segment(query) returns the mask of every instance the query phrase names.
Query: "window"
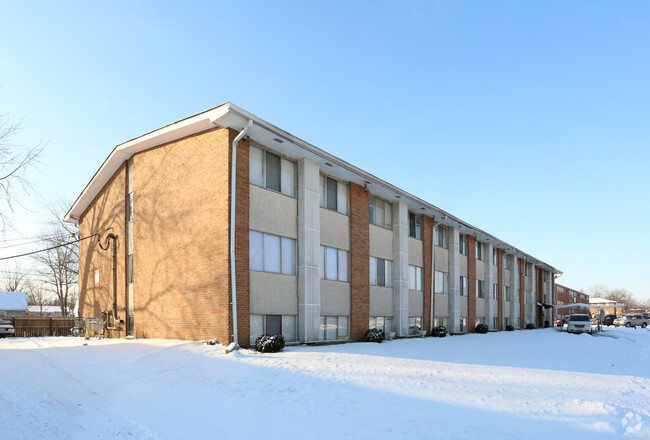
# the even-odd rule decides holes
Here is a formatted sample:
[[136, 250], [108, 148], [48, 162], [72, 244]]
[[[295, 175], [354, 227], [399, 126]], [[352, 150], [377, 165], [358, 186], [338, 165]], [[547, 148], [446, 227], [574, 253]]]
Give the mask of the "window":
[[128, 254], [127, 257], [126, 273], [127, 279], [127, 283], [131, 284], [132, 282], [133, 284], [133, 275], [134, 277], [133, 270], [133, 254]]
[[511, 287], [507, 286], [505, 286], [505, 300], [511, 302], [513, 302], [512, 291]]
[[448, 239], [447, 228], [442, 225], [437, 225], [434, 230], [434, 242], [435, 246], [444, 248], [448, 248]]
[[498, 250], [495, 248], [493, 248], [492, 263], [494, 265], [498, 265]]
[[467, 330], [467, 317], [461, 317], [459, 320], [459, 332], [466, 332]]
[[420, 214], [416, 214], [409, 211], [409, 236], [418, 239], [422, 240], [422, 217]]
[[94, 273], [94, 282], [95, 284], [99, 284], [100, 282], [100, 273], [99, 269], [96, 269]]
[[505, 317], [505, 325], [508, 326], [510, 325], [510, 319], [509, 317]]
[[133, 192], [129, 192], [127, 196], [127, 207], [126, 205], [127, 212], [126, 219], [127, 217], [127, 222], [131, 222], [133, 221], [134, 213], [133, 196], [134, 196]]
[[532, 303], [532, 292], [529, 290], [525, 290], [525, 300], [526, 304], [528, 304]]
[[422, 328], [422, 317], [409, 317], [409, 335], [416, 335]]
[[434, 327], [443, 326], [447, 328], [448, 326], [448, 318], [435, 318], [434, 321]]
[[476, 243], [476, 259], [480, 261], [482, 261], [484, 257], [483, 254], [483, 243], [482, 243], [477, 240]]
[[295, 197], [295, 164], [292, 162], [255, 146], [251, 145], [250, 149], [249, 170], [249, 183], [265, 188], [280, 192], [291, 197]]
[[482, 280], [476, 280], [476, 297], [479, 298], [485, 298], [485, 294], [484, 289], [485, 282]]
[[297, 340], [296, 329], [296, 315], [250, 315], [250, 339], [252, 345], [255, 341], [259, 336], [266, 334], [272, 335], [275, 334], [281, 334], [287, 342], [293, 342]]
[[494, 283], [492, 286], [492, 297], [494, 301], [498, 300], [498, 297], [499, 287], [497, 283]]
[[503, 258], [504, 264], [504, 268], [508, 270], [511, 270], [512, 268], [512, 259], [510, 255], [506, 255], [504, 254]]
[[532, 264], [530, 263], [526, 263], [525, 266], [525, 276], [531, 276], [532, 272]]
[[370, 195], [369, 198], [369, 223], [389, 229], [392, 229], [392, 204], [380, 198]]
[[476, 318], [475, 323], [476, 326], [481, 325], [479, 324], [484, 324], [485, 322], [485, 318], [481, 318], [483, 317], [479, 318]]
[[349, 282], [349, 252], [344, 250], [329, 247], [321, 246], [321, 259], [322, 263], [320, 266], [320, 278], [323, 279]]
[[370, 285], [375, 286], [381, 286], [392, 287], [392, 261], [374, 257], [370, 257]]
[[549, 280], [549, 273], [548, 271], [544, 271], [544, 273], [543, 278], [544, 282], [548, 282]]
[[384, 331], [385, 332], [393, 332], [392, 325], [392, 317], [387, 317], [378, 316], [374, 317], [369, 317], [369, 328], [376, 328]]
[[422, 276], [422, 268], [420, 267], [409, 265], [409, 290], [423, 291]]
[[493, 328], [494, 329], [498, 329], [499, 325], [497, 316], [493, 318], [493, 324], [492, 322]]
[[440, 271], [435, 271], [435, 293], [446, 294], [449, 292], [448, 287], [448, 278], [449, 278], [448, 274]]
[[468, 278], [463, 276], [460, 276], [460, 283], [459, 287], [460, 291], [460, 296], [468, 296]]
[[320, 177], [321, 189], [320, 206], [340, 213], [346, 215], [348, 214], [348, 186], [345, 184], [336, 180], [321, 174]]
[[349, 329], [348, 325], [349, 321], [348, 316], [320, 316], [320, 340], [324, 341], [327, 340], [336, 340], [349, 338]]
[[459, 250], [460, 254], [465, 255], [467, 255], [467, 236], [464, 234], [459, 234]]
[[295, 275], [295, 258], [296, 252], [294, 239], [274, 235], [250, 230], [249, 233], [249, 262], [250, 270]]

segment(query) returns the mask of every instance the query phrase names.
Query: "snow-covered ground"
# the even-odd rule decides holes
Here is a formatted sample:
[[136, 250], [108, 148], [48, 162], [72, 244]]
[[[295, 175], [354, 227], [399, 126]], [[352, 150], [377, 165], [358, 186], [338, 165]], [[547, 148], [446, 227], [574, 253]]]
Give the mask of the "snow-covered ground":
[[572, 335], [550, 329], [389, 341], [382, 343], [354, 343], [334, 346], [290, 347], [277, 354], [261, 354], [247, 349], [226, 355], [223, 346], [211, 346], [196, 342], [156, 340], [89, 340], [78, 338], [13, 338], [0, 340], [0, 437], [7, 439], [295, 439], [551, 439], [650, 438], [650, 331], [608, 328], [598, 336]]

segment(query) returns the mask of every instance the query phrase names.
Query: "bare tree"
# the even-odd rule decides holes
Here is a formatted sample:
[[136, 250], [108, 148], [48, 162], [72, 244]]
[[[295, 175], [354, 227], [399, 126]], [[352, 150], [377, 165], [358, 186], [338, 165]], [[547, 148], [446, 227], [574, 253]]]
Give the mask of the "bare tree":
[[74, 307], [78, 294], [78, 245], [73, 238], [73, 232], [67, 224], [61, 221], [65, 207], [70, 206], [65, 201], [59, 200], [50, 204], [48, 208], [51, 214], [51, 219], [43, 236], [44, 241], [49, 250], [36, 254], [34, 258], [37, 263], [36, 271], [43, 280], [44, 288], [55, 295], [56, 301], [61, 308], [62, 316], [67, 316], [70, 309]]
[[0, 230], [4, 231], [9, 220], [6, 213], [13, 211], [14, 202], [17, 203], [17, 198], [21, 192], [26, 192], [31, 188], [26, 176], [28, 169], [36, 165], [39, 157], [43, 149], [43, 143], [31, 148], [23, 148], [13, 143], [12, 141], [14, 137], [20, 130], [21, 126], [21, 122], [15, 123], [11, 122], [6, 115], [0, 115], [0, 206], [5, 205], [7, 209], [0, 209]]
[[28, 281], [26, 284], [26, 294], [28, 306], [39, 306], [40, 310], [41, 315], [43, 311], [43, 306], [52, 305], [52, 300], [51, 293], [50, 295], [41, 283]]
[[637, 300], [633, 293], [623, 288], [608, 288], [603, 285], [593, 285], [588, 288], [587, 291], [591, 297], [599, 297], [622, 303], [626, 305], [626, 310], [635, 310], [644, 308], [644, 304]]
[[14, 292], [22, 291], [25, 287], [27, 281], [24, 273], [22, 273], [20, 265], [17, 263], [13, 266], [6, 265], [4, 269], [0, 271], [0, 277], [3, 281], [0, 285], [0, 289], [5, 291]]

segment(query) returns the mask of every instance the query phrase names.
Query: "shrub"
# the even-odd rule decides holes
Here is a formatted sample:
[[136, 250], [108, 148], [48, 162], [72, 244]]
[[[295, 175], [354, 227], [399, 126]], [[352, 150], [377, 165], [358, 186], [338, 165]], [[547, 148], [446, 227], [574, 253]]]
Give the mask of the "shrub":
[[374, 342], [381, 343], [385, 338], [385, 334], [383, 330], [372, 328], [373, 329], [368, 329], [364, 335], [363, 340], [363, 342]]
[[527, 323], [529, 324], [526, 324], [526, 329], [533, 330], [531, 329], [536, 329], [536, 328], [535, 324], [531, 323]]
[[445, 337], [448, 333], [448, 331], [446, 327], [442, 326], [437, 326], [432, 329], [431, 334], [432, 337]]
[[484, 334], [488, 333], [489, 329], [487, 325], [485, 324], [478, 324], [475, 328], [475, 332], [480, 334]]
[[255, 342], [255, 346], [258, 352], [265, 352], [272, 353], [281, 351], [285, 346], [285, 342], [283, 336], [279, 334], [273, 335], [263, 335], [257, 338]]
[[510, 325], [507, 325], [505, 330], [508, 331], [514, 331], [514, 326]]

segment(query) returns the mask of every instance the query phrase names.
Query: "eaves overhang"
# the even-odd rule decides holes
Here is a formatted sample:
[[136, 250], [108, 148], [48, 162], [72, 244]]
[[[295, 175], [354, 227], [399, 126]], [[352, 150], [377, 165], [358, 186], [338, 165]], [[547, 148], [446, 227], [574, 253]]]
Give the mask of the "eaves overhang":
[[240, 132], [251, 119], [253, 124], [248, 133], [248, 137], [253, 141], [294, 159], [308, 158], [318, 163], [323, 172], [337, 178], [354, 183], [367, 188], [372, 193], [391, 202], [402, 200], [407, 203], [409, 210], [433, 217], [435, 222], [448, 226], [460, 228], [461, 233], [475, 236], [479, 241], [487, 242], [504, 249], [508, 253], [516, 256], [556, 274], [561, 274], [562, 272], [486, 232], [419, 198], [293, 135], [231, 103], [225, 103], [216, 107], [189, 117], [136, 138], [115, 147], [66, 214], [64, 218], [67, 222], [78, 223], [81, 216], [106, 184], [123, 163], [136, 153], [219, 126]]

